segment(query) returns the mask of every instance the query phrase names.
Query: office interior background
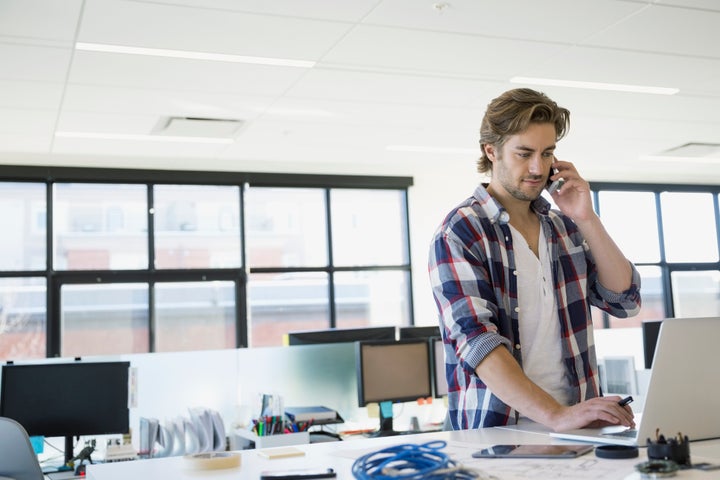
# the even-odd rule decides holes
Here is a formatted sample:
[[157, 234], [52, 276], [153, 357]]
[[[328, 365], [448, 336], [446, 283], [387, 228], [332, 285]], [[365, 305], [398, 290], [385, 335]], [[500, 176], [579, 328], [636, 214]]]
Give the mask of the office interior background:
[[435, 325], [436, 313], [427, 277], [427, 249], [432, 233], [449, 209], [470, 195], [482, 178], [476, 171], [479, 125], [487, 102], [509, 88], [528, 86], [542, 91], [572, 112], [570, 134], [558, 144], [557, 157], [573, 162], [592, 186], [595, 205], [609, 230], [643, 275], [644, 306], [638, 318], [620, 321], [594, 312], [598, 329], [637, 329], [643, 319], [720, 315], [719, 205], [720, 163], [720, 7], [713, 0], [489, 1], [356, 0], [250, 1], [204, 0], [0, 0], [0, 213], [4, 223], [0, 264], [0, 360], [203, 351], [208, 359], [226, 349], [280, 346], [287, 331], [384, 325]]

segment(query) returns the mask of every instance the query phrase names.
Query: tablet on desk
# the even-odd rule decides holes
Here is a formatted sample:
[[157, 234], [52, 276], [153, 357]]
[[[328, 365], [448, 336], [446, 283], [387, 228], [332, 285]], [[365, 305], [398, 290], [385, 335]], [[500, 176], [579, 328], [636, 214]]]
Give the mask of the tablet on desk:
[[574, 458], [586, 454], [594, 449], [594, 445], [590, 444], [568, 444], [564, 445], [546, 444], [517, 444], [513, 445], [507, 444], [495, 445], [491, 447], [477, 451], [472, 456], [476, 458]]

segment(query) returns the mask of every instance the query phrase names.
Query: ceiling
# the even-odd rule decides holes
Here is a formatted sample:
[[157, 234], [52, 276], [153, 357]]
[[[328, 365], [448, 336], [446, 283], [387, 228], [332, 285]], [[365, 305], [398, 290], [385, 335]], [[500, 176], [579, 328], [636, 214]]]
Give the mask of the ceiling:
[[[715, 0], [450, 0], [443, 2], [425, 0], [0, 0], [0, 163], [229, 170], [260, 169], [393, 172], [430, 165], [456, 169], [461, 176], [471, 172], [477, 155], [478, 127], [487, 102], [506, 89], [529, 85], [509, 82], [515, 76], [678, 88], [674, 96], [561, 87], [535, 86], [572, 111], [570, 135], [559, 143], [557, 157], [575, 162], [589, 180], [720, 184], [720, 3]], [[83, 44], [115, 45], [194, 52], [315, 62], [307, 66], [283, 66], [156, 56], [88, 50]], [[224, 143], [172, 142], [156, 137], [204, 133], [206, 122], [173, 123], [179, 133], [157, 131], [172, 117], [236, 120], [240, 127]], [[699, 147], [666, 153], [686, 144], [710, 144], [709, 149]], [[209, 126], [228, 126], [216, 121]]]

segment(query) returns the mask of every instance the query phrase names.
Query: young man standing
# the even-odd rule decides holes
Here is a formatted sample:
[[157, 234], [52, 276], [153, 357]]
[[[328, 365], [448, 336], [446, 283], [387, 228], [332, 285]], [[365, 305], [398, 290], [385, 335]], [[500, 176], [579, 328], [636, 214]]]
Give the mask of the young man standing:
[[[448, 385], [448, 418], [454, 430], [514, 424], [521, 415], [557, 430], [606, 425], [634, 426], [631, 408], [618, 405], [619, 397], [601, 397], [592, 330], [591, 304], [619, 318], [635, 315], [640, 309], [640, 275], [615, 244], [593, 210], [589, 186], [572, 163], [555, 159], [556, 142], [567, 133], [570, 112], [539, 92], [529, 89], [515, 89], [504, 93], [489, 104], [480, 129], [481, 156], [477, 171], [492, 174], [489, 184], [478, 186], [472, 196], [449, 213], [437, 230], [430, 249], [429, 270], [444, 342]], [[548, 182], [563, 178], [563, 186], [551, 194], [559, 210], [552, 210], [541, 194]]]

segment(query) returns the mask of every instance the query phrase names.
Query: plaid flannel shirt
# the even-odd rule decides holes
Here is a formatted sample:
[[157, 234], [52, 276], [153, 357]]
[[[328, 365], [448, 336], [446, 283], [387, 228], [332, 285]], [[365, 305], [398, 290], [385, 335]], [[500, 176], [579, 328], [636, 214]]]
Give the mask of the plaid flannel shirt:
[[[475, 368], [497, 346], [508, 348], [522, 367], [518, 321], [517, 283], [512, 238], [508, 224], [509, 215], [480, 184], [472, 196], [449, 213], [434, 235], [429, 254], [429, 273], [444, 343], [446, 376], [448, 383], [448, 416], [454, 429], [486, 427], [515, 423], [517, 413], [490, 392], [475, 372]], [[562, 355], [567, 377], [574, 390], [574, 403], [600, 395], [600, 391], [590, 309], [591, 304], [619, 318], [635, 315], [640, 309], [640, 275], [632, 264], [632, 285], [626, 292], [617, 293], [607, 290], [598, 281], [595, 261], [576, 225], [559, 211], [551, 210], [549, 202], [541, 197], [531, 204], [538, 215], [549, 246], [559, 321], [561, 326]]]

